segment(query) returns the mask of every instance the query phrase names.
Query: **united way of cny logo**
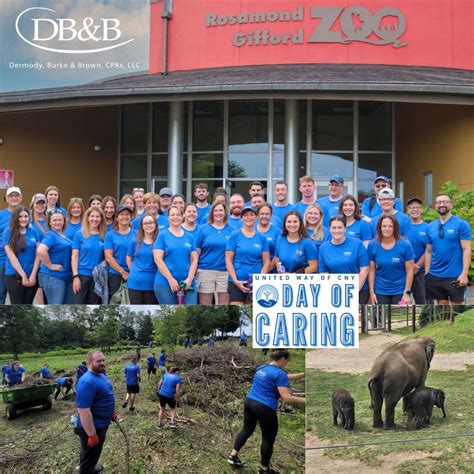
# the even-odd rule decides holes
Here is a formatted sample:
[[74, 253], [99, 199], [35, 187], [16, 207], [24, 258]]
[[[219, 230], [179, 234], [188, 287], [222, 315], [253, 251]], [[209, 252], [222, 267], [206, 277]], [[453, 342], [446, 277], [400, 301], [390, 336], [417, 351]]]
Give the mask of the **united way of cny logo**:
[[259, 288], [255, 295], [255, 297], [259, 305], [263, 307], [268, 308], [275, 306], [278, 301], [278, 292], [274, 286], [270, 285], [264, 285]]
[[[55, 18], [55, 10], [43, 7], [32, 7], [21, 12], [16, 18], [15, 27], [17, 33], [23, 41], [36, 48], [56, 53], [71, 54], [88, 54], [101, 52], [118, 48], [132, 42], [134, 38], [119, 42], [122, 36], [120, 28], [120, 20], [113, 18], [94, 19], [90, 17], [84, 17], [81, 22], [71, 18]], [[91, 45], [93, 47], [78, 48], [68, 48], [64, 45], [74, 41], [78, 44]], [[26, 35], [27, 25], [32, 27], [32, 35]], [[47, 11], [50, 17], [36, 17], [39, 13], [43, 14]], [[63, 44], [65, 47], [56, 47]], [[97, 47], [100, 43], [102, 47]]]

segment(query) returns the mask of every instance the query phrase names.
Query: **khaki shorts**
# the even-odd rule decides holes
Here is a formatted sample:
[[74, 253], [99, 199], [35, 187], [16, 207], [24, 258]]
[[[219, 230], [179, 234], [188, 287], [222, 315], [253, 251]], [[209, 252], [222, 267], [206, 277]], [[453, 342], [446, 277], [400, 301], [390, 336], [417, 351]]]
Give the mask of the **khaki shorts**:
[[199, 293], [211, 294], [216, 292], [219, 293], [227, 293], [228, 279], [228, 271], [209, 270], [203, 269], [198, 269], [196, 279], [200, 282]]

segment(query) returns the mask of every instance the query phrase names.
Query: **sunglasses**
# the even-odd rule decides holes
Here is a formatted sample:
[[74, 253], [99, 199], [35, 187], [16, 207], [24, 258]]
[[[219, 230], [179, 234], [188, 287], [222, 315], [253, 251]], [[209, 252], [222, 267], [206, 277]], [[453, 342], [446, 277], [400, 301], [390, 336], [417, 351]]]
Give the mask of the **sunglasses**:
[[144, 188], [133, 188], [132, 193], [139, 191], [141, 192], [145, 192]]
[[442, 224], [440, 223], [438, 227], [438, 234], [439, 238], [443, 239], [444, 237], [444, 224]]
[[70, 200], [70, 202], [74, 201], [78, 201], [83, 202], [83, 199], [78, 197], [72, 197]]

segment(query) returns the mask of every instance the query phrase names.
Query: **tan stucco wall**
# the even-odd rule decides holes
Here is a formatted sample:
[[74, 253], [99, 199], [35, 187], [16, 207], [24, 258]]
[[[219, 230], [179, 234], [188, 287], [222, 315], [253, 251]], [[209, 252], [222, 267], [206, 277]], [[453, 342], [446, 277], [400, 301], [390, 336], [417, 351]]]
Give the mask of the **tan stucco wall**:
[[474, 106], [439, 105], [429, 104], [396, 104], [396, 172], [397, 180], [403, 180], [405, 184], [405, 199], [411, 196], [424, 197], [424, 173], [433, 171], [433, 190], [435, 195], [445, 181], [451, 180], [459, 184], [461, 190], [474, 189]]
[[[86, 199], [93, 193], [117, 195], [117, 172], [119, 137], [119, 107], [98, 107], [8, 114], [0, 114], [0, 135], [5, 142], [0, 147], [0, 169], [11, 169], [15, 171], [15, 185], [21, 187], [24, 197], [24, 203], [29, 204], [32, 195], [37, 192], [43, 192], [47, 186], [53, 184], [60, 187], [62, 204], [65, 208], [70, 198], [76, 196]], [[94, 151], [95, 144], [101, 146], [104, 151], [98, 152]]]

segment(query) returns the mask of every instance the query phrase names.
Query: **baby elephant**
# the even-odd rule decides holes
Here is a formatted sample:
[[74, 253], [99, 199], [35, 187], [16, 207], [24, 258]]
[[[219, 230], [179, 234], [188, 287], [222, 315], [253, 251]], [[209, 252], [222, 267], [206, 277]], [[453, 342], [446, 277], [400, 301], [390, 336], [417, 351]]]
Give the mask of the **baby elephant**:
[[403, 405], [408, 417], [408, 426], [417, 429], [424, 427], [430, 424], [433, 407], [434, 405], [442, 409], [443, 417], [447, 417], [444, 408], [445, 396], [444, 391], [428, 387], [419, 387], [410, 393], [404, 396]]
[[338, 389], [333, 392], [332, 399], [333, 425], [337, 425], [337, 419], [339, 415], [339, 417], [342, 427], [347, 430], [351, 430], [354, 429], [355, 419], [355, 407], [354, 400], [348, 391], [343, 389]]

